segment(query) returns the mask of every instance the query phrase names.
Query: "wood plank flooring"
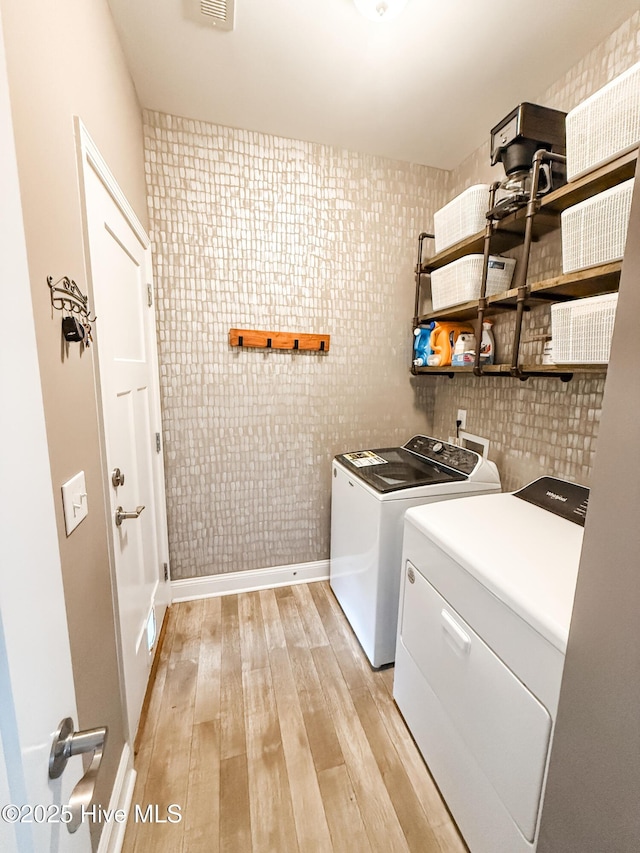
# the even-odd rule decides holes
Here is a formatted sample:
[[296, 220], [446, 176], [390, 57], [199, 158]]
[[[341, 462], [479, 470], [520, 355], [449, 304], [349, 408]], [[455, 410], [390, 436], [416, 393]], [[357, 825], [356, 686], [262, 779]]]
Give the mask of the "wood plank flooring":
[[181, 806], [181, 822], [136, 822], [132, 808], [122, 853], [335, 853], [465, 853], [466, 849], [392, 699], [393, 669], [372, 671], [327, 583], [323, 582], [182, 603], [172, 606], [136, 756], [137, 781], [132, 802], [145, 809], [150, 804], [162, 819], [170, 803]]

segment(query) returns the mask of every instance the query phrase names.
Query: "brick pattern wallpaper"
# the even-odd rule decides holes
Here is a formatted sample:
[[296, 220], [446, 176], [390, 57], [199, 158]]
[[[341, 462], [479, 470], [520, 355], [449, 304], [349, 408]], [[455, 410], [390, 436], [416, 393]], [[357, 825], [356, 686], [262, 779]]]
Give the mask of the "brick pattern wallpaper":
[[[172, 575], [178, 578], [284, 565], [327, 558], [329, 551], [330, 466], [332, 455], [350, 449], [396, 445], [420, 430], [447, 438], [454, 431], [457, 408], [467, 408], [467, 430], [491, 439], [491, 457], [498, 463], [506, 490], [545, 473], [589, 484], [605, 379], [603, 375], [562, 384], [556, 379], [409, 378], [414, 290], [413, 278], [418, 232], [432, 229], [432, 213], [470, 184], [497, 179], [489, 164], [488, 142], [451, 173], [301, 142], [146, 111], [145, 138], [148, 197], [158, 296], [157, 309]], [[539, 98], [540, 102], [566, 111], [640, 58], [640, 11]], [[226, 341], [230, 326], [331, 334], [331, 351], [325, 355], [231, 349]], [[560, 273], [560, 235], [551, 234], [535, 246], [530, 268], [531, 281]], [[525, 357], [540, 357], [542, 343], [535, 339], [548, 330], [548, 309], [536, 309], [527, 318], [523, 334]], [[513, 316], [503, 315], [495, 321], [498, 348], [507, 359]]]
[[[413, 276], [419, 232], [432, 226], [432, 212], [443, 204], [445, 172], [336, 149], [147, 112], [145, 116], [146, 173], [157, 291], [157, 312], [172, 577], [178, 578], [299, 563], [328, 558], [331, 460], [338, 451], [403, 444], [414, 432], [431, 431], [433, 388], [409, 379], [414, 291]], [[279, 352], [231, 348], [227, 341], [229, 327], [331, 334], [331, 346], [328, 354]]]

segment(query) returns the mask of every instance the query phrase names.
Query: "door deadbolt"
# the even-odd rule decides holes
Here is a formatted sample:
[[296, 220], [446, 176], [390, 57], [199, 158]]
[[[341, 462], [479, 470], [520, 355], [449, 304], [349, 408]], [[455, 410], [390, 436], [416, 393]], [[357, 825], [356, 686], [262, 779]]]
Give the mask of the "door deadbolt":
[[111, 478], [113, 486], [116, 488], [119, 486], [124, 485], [125, 480], [125, 476], [117, 466], [112, 472], [112, 476]]

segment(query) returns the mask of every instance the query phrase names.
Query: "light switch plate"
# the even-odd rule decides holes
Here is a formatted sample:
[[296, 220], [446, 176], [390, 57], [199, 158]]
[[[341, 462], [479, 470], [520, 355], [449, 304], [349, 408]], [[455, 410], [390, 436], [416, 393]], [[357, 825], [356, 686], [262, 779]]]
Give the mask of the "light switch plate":
[[77, 474], [62, 486], [62, 494], [66, 533], [68, 537], [73, 531], [88, 514], [88, 504], [84, 470]]

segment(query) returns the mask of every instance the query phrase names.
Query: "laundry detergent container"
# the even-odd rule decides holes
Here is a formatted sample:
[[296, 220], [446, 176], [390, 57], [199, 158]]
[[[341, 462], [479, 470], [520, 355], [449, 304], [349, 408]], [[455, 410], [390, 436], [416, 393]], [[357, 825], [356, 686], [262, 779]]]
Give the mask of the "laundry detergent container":
[[616, 186], [563, 211], [561, 217], [563, 273], [567, 273], [623, 259], [625, 248], [634, 182], [634, 178]]
[[484, 229], [489, 201], [489, 194], [490, 188], [488, 184], [479, 184], [470, 187], [455, 198], [434, 214], [435, 251], [438, 253], [468, 237], [476, 234]]
[[470, 336], [474, 336], [474, 330], [472, 325], [463, 323], [447, 322], [436, 322], [430, 336], [430, 347], [432, 351], [432, 355], [428, 359], [428, 366], [446, 366], [451, 365], [453, 353], [459, 335], [466, 334]]
[[637, 146], [640, 141], [640, 63], [637, 63], [568, 113], [566, 119], [566, 137], [567, 179], [571, 181]]
[[[438, 311], [450, 306], [479, 298], [482, 280], [483, 254], [470, 254], [431, 272], [431, 283], [433, 311]], [[516, 260], [499, 256], [490, 256], [489, 261], [486, 292], [487, 296], [501, 293], [509, 289], [515, 266]]]

